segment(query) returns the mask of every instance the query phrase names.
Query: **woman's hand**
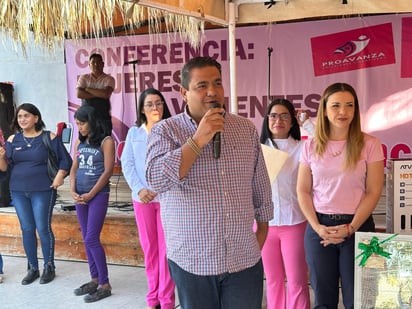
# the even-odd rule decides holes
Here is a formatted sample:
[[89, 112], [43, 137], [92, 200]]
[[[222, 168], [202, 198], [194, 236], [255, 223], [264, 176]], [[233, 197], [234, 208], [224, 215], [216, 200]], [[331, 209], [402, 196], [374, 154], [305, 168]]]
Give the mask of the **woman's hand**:
[[51, 189], [52, 188], [57, 190], [58, 187], [64, 184], [64, 177], [58, 174], [57, 174], [53, 181], [51, 185]]
[[309, 118], [307, 110], [300, 109], [302, 110], [296, 110], [296, 116], [299, 126], [302, 127], [304, 122]]
[[0, 145], [0, 159], [5, 159], [6, 154], [6, 150], [2, 147]]
[[343, 242], [353, 234], [353, 231], [351, 225], [347, 224], [341, 224], [343, 225], [331, 226], [323, 226], [322, 231], [322, 235], [318, 233], [319, 235], [322, 239], [320, 243], [326, 247], [327, 245], [334, 244], [338, 244]]
[[138, 193], [138, 195], [142, 204], [145, 204], [151, 202], [157, 195], [157, 193], [149, 190], [147, 189], [141, 189]]
[[6, 152], [5, 148], [4, 148], [0, 146], [0, 171], [4, 171], [3, 172], [7, 171], [8, 164], [7, 161], [6, 156]]
[[330, 227], [320, 224], [319, 224], [315, 227], [313, 227], [313, 228], [319, 236], [320, 238], [325, 239], [329, 238], [332, 233], [333, 235], [334, 231], [328, 228], [330, 228]]

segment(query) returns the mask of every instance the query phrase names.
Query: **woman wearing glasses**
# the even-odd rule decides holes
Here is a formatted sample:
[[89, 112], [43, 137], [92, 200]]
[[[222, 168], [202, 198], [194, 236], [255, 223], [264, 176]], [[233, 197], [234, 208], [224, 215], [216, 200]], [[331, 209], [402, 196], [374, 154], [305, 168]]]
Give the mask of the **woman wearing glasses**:
[[163, 95], [157, 89], [149, 88], [141, 93], [138, 106], [139, 110], [136, 125], [129, 129], [121, 158], [123, 175], [132, 191], [132, 196], [135, 215], [140, 241], [145, 259], [145, 264], [148, 283], [148, 291], [146, 298], [148, 309], [160, 308], [165, 309], [173, 309], [175, 304], [174, 284], [169, 273], [166, 253], [166, 249], [162, 225], [160, 215], [160, 206], [157, 194], [148, 187], [145, 176], [145, 168], [146, 146], [147, 137], [153, 125], [162, 120], [171, 116], [170, 112], [165, 102]]
[[[269, 223], [269, 229], [266, 241], [262, 250], [262, 258], [266, 279], [267, 309], [274, 309], [297, 308], [306, 309], [310, 307], [310, 302], [307, 275], [307, 268], [305, 259], [303, 238], [306, 225], [306, 220], [299, 207], [296, 192], [296, 184], [300, 153], [302, 144], [301, 140], [300, 125], [312, 136], [313, 126], [306, 113], [300, 110], [296, 118], [296, 110], [290, 101], [283, 99], [276, 99], [269, 104], [263, 123], [261, 136], [260, 140], [262, 144], [287, 152], [289, 156], [277, 177], [272, 184], [272, 197], [274, 205], [274, 217]], [[285, 287], [285, 278], [288, 282]]]

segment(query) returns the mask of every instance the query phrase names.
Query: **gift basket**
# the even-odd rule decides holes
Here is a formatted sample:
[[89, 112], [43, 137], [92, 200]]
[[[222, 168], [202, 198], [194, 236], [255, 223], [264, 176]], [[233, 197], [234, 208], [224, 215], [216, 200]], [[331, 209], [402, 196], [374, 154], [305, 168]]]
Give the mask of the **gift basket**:
[[412, 235], [404, 235], [377, 233], [357, 232], [355, 235], [355, 308], [362, 309], [412, 309]]

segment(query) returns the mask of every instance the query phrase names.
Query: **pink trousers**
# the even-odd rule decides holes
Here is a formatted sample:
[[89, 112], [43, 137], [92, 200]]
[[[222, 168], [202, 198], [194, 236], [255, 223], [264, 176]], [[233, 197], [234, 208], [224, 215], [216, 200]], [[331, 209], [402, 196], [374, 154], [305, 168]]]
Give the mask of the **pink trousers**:
[[310, 300], [308, 284], [308, 274], [304, 248], [304, 234], [306, 226], [306, 222], [290, 226], [270, 226], [266, 241], [262, 250], [262, 257], [266, 279], [266, 287], [267, 309], [306, 309], [310, 308]]
[[134, 211], [138, 230], [140, 243], [144, 254], [146, 271], [148, 286], [148, 292], [146, 298], [147, 306], [156, 306], [160, 304], [162, 309], [173, 309], [175, 305], [175, 285], [170, 275], [168, 265], [166, 254], [166, 248], [163, 229], [160, 216], [160, 205], [157, 201], [145, 204], [133, 200]]

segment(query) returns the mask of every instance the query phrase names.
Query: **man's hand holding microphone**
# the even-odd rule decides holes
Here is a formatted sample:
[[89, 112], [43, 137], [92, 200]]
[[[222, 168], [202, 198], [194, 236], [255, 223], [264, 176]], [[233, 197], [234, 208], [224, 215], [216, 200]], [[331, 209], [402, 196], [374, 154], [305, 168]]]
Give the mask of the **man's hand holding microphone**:
[[193, 139], [200, 148], [203, 148], [213, 138], [213, 148], [214, 156], [216, 159], [220, 158], [221, 146], [221, 134], [224, 130], [224, 123], [225, 121], [224, 116], [225, 110], [221, 104], [216, 102], [211, 105], [210, 111], [209, 109], [200, 121], [197, 131], [193, 137]]

